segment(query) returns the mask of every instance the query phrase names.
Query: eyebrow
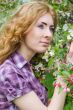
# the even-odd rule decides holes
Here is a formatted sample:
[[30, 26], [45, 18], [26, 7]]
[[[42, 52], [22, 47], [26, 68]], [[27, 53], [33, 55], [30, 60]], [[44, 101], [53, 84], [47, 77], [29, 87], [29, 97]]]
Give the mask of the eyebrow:
[[[43, 24], [47, 26], [47, 23], [44, 22], [40, 22]], [[51, 25], [51, 27], [54, 27], [54, 25]]]

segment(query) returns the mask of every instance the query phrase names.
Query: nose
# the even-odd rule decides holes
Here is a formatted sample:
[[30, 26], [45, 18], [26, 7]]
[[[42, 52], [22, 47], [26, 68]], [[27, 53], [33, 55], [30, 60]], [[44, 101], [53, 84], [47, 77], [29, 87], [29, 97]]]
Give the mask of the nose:
[[48, 40], [52, 41], [53, 35], [53, 33], [49, 30], [51, 29], [47, 29], [46, 31], [45, 29], [45, 35], [44, 35]]

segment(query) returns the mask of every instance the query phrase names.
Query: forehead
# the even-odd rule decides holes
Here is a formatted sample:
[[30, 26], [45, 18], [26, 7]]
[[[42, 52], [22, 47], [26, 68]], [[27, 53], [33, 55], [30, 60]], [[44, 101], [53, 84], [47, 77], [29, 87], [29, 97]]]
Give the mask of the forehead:
[[52, 16], [50, 14], [46, 14], [42, 16], [38, 19], [37, 23], [45, 22], [46, 24], [53, 25], [54, 23]]

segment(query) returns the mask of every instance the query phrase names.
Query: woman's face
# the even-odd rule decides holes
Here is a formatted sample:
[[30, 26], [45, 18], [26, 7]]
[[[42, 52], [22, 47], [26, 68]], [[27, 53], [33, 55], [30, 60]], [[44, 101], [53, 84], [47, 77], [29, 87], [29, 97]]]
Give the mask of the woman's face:
[[24, 38], [25, 38], [24, 41], [24, 43], [26, 47], [29, 51], [31, 51], [35, 53], [41, 53], [45, 52], [48, 48], [48, 47], [52, 40], [54, 29], [54, 22], [52, 16], [50, 14], [46, 14], [44, 15], [38, 19], [38, 20], [34, 26], [33, 27]]

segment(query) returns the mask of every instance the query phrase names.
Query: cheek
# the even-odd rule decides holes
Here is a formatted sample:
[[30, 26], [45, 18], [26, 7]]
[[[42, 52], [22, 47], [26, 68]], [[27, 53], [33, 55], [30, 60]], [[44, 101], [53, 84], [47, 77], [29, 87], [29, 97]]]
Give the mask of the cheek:
[[32, 33], [26, 38], [26, 41], [31, 44], [35, 44], [39, 42], [40, 36], [38, 34]]
[[33, 40], [35, 38], [39, 38], [43, 33], [44, 32], [40, 29], [36, 27], [29, 33], [29, 36], [33, 37]]
[[30, 36], [27, 36], [25, 40], [25, 44], [29, 47], [34, 47], [35, 44], [36, 46], [37, 40], [36, 41], [35, 36], [30, 34]]
[[33, 30], [29, 32], [27, 36], [25, 38], [25, 42], [29, 44], [27, 45], [37, 45], [38, 47], [38, 44], [41, 39], [42, 34], [43, 34], [39, 29], [35, 28]]

